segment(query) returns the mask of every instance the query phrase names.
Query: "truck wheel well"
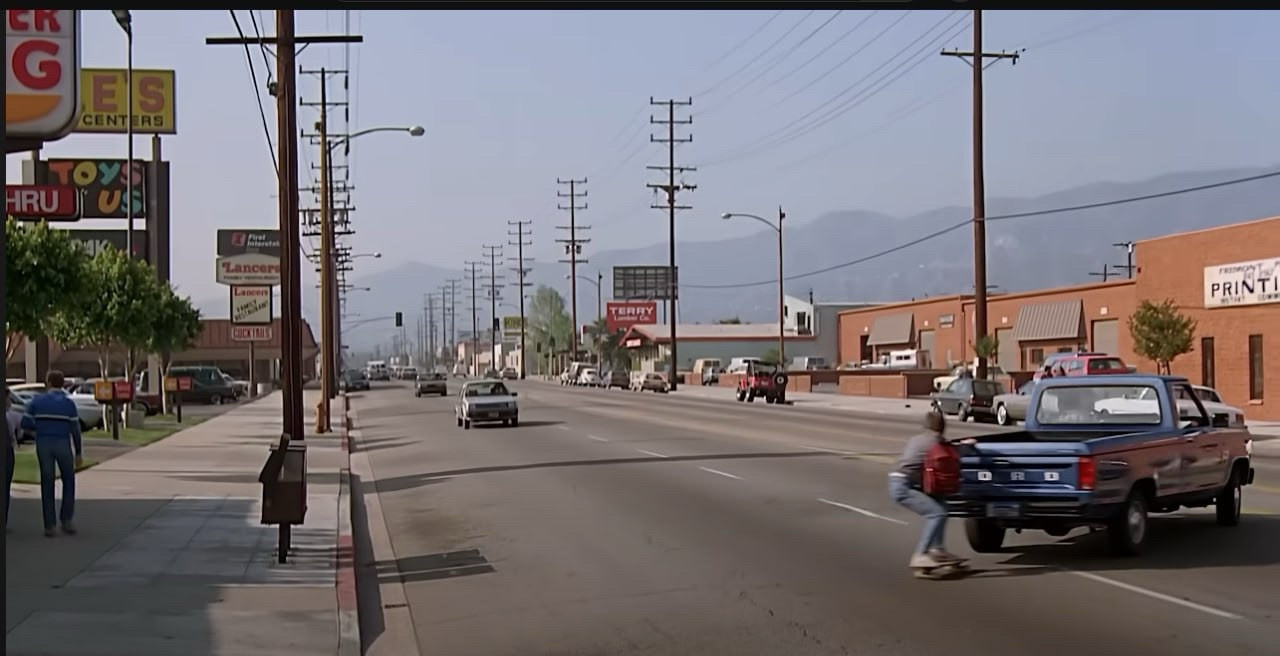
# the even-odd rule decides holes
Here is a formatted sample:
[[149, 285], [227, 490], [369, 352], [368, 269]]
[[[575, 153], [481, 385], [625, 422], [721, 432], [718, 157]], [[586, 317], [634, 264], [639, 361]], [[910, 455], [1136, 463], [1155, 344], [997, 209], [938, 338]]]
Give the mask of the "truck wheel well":
[[1156, 486], [1154, 480], [1150, 479], [1143, 479], [1135, 482], [1131, 492], [1141, 494], [1149, 502], [1155, 499], [1156, 493]]
[[1236, 476], [1236, 480], [1242, 483], [1246, 481], [1249, 469], [1249, 464], [1248, 460], [1244, 458], [1240, 458], [1234, 462], [1231, 473]]

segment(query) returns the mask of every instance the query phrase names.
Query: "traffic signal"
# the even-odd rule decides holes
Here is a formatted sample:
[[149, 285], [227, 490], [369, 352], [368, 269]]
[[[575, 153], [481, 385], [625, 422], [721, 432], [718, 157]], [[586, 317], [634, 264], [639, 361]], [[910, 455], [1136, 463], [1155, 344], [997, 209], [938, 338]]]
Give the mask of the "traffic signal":
[[403, 317], [402, 312], [396, 312], [394, 317], [395, 321], [395, 327], [403, 327]]

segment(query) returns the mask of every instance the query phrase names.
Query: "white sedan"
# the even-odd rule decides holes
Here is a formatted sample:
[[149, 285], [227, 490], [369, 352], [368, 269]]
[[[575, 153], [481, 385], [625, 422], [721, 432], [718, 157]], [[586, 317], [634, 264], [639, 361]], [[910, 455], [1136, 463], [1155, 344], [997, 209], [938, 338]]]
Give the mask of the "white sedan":
[[[80, 421], [82, 430], [90, 430], [104, 425], [102, 405], [90, 394], [86, 395], [74, 390], [67, 395], [75, 403]], [[25, 402], [46, 391], [46, 386], [41, 383], [25, 383], [9, 387], [9, 389]]]
[[[1234, 428], [1242, 428], [1246, 425], [1244, 413], [1238, 408], [1224, 404], [1216, 389], [1201, 385], [1191, 385], [1192, 389], [1206, 411], [1212, 416], [1225, 415], [1230, 426]], [[1122, 413], [1127, 414], [1150, 412], [1150, 408], [1158, 403], [1151, 388], [1147, 388], [1135, 398], [1113, 398], [1101, 400], [1095, 405], [1096, 409], [1118, 414]], [[1180, 387], [1177, 392], [1179, 409], [1183, 412], [1195, 411], [1194, 401], [1185, 395]]]
[[517, 392], [508, 390], [504, 383], [498, 380], [471, 381], [462, 386], [455, 409], [456, 425], [469, 430], [473, 424], [486, 423], [500, 423], [514, 427], [519, 425], [518, 405], [516, 401]]
[[592, 387], [603, 387], [603, 382], [597, 369], [593, 368], [585, 368], [579, 375], [577, 382], [578, 385]]

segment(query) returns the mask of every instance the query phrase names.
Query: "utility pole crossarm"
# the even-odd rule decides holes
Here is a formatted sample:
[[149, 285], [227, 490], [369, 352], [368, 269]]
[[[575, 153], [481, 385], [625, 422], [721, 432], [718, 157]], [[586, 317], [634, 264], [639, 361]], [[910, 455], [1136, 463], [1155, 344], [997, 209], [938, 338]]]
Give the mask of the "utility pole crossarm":
[[693, 104], [692, 97], [685, 100], [668, 99], [660, 101], [650, 97], [650, 106], [666, 106], [666, 118], [649, 117], [649, 125], [665, 125], [667, 129], [665, 136], [650, 134], [650, 142], [667, 144], [668, 159], [666, 166], [646, 166], [648, 170], [665, 172], [666, 182], [662, 184], [648, 183], [647, 187], [665, 192], [666, 206], [655, 204], [650, 206], [656, 209], [666, 209], [668, 214], [669, 267], [671, 272], [671, 288], [666, 290], [667, 310], [670, 334], [670, 355], [668, 385], [671, 390], [677, 389], [679, 382], [679, 366], [677, 324], [677, 303], [678, 291], [675, 280], [676, 262], [676, 215], [678, 211], [693, 208], [678, 203], [677, 197], [680, 192], [696, 190], [696, 186], [677, 181], [677, 174], [697, 171], [694, 167], [680, 166], [676, 164], [676, 149], [679, 144], [692, 143], [692, 134], [678, 138], [675, 127], [694, 123], [692, 116], [682, 119], [676, 117], [676, 107], [688, 107]]

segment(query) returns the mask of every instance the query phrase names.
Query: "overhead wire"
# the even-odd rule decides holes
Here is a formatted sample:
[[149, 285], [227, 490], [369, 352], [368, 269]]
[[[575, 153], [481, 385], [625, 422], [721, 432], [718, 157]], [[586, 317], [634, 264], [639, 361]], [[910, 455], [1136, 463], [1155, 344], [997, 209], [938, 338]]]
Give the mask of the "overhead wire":
[[[1280, 177], [1280, 170], [1260, 174], [1162, 192], [1092, 203], [985, 217], [986, 222], [1030, 218], [1109, 207], [1187, 194], [1272, 178]], [[811, 271], [786, 277], [786, 281], [799, 280], [854, 266], [901, 251], [971, 225], [975, 219], [970, 218], [915, 239], [859, 258]], [[697, 289], [723, 289], [742, 288], [778, 284], [777, 278], [757, 282], [714, 285], [681, 284], [682, 287]]]
[[767, 90], [773, 87], [783, 80], [789, 79], [796, 74], [807, 67], [835, 46], [843, 42], [857, 31], [879, 13], [879, 9], [870, 12], [861, 20], [826, 46], [815, 53], [808, 59], [799, 65], [782, 75], [765, 84], [762, 90]]
[[[882, 90], [904, 75], [928, 60], [930, 49], [941, 40], [951, 37], [953, 32], [965, 22], [965, 17], [961, 16], [951, 25], [913, 53], [903, 58], [904, 54], [940, 27], [950, 16], [931, 27], [881, 64], [835, 96], [789, 124], [765, 137], [757, 140], [751, 145], [740, 148], [734, 153], [702, 162], [703, 167], [741, 159], [763, 152], [807, 134], [844, 114]], [[899, 63], [860, 92], [843, 101], [806, 125], [800, 125], [824, 108], [857, 90], [870, 78], [890, 64], [900, 59]], [[910, 65], [907, 69], [880, 87], [875, 87], [903, 67]]]
[[262, 125], [273, 165], [278, 177], [280, 172], [273, 139], [267, 118], [254, 63], [245, 33], [234, 10], [229, 10], [232, 19], [236, 30], [244, 44], [244, 50], [259, 111]]
[[704, 73], [709, 71], [735, 53], [749, 43], [780, 16], [785, 10], [777, 10], [754, 30], [710, 63], [703, 67], [702, 71]]
[[833, 14], [786, 50], [777, 56], [754, 76], [720, 99], [720, 104], [702, 113], [707, 114], [712, 114], [720, 107], [726, 107], [731, 99], [738, 96], [742, 92], [777, 67], [842, 14], [844, 10], [837, 10]]
[[696, 94], [695, 97], [703, 97], [709, 95], [724, 84], [748, 69], [763, 57], [775, 48], [814, 14], [817, 10], [810, 10], [773, 42], [741, 66], [712, 86]]

